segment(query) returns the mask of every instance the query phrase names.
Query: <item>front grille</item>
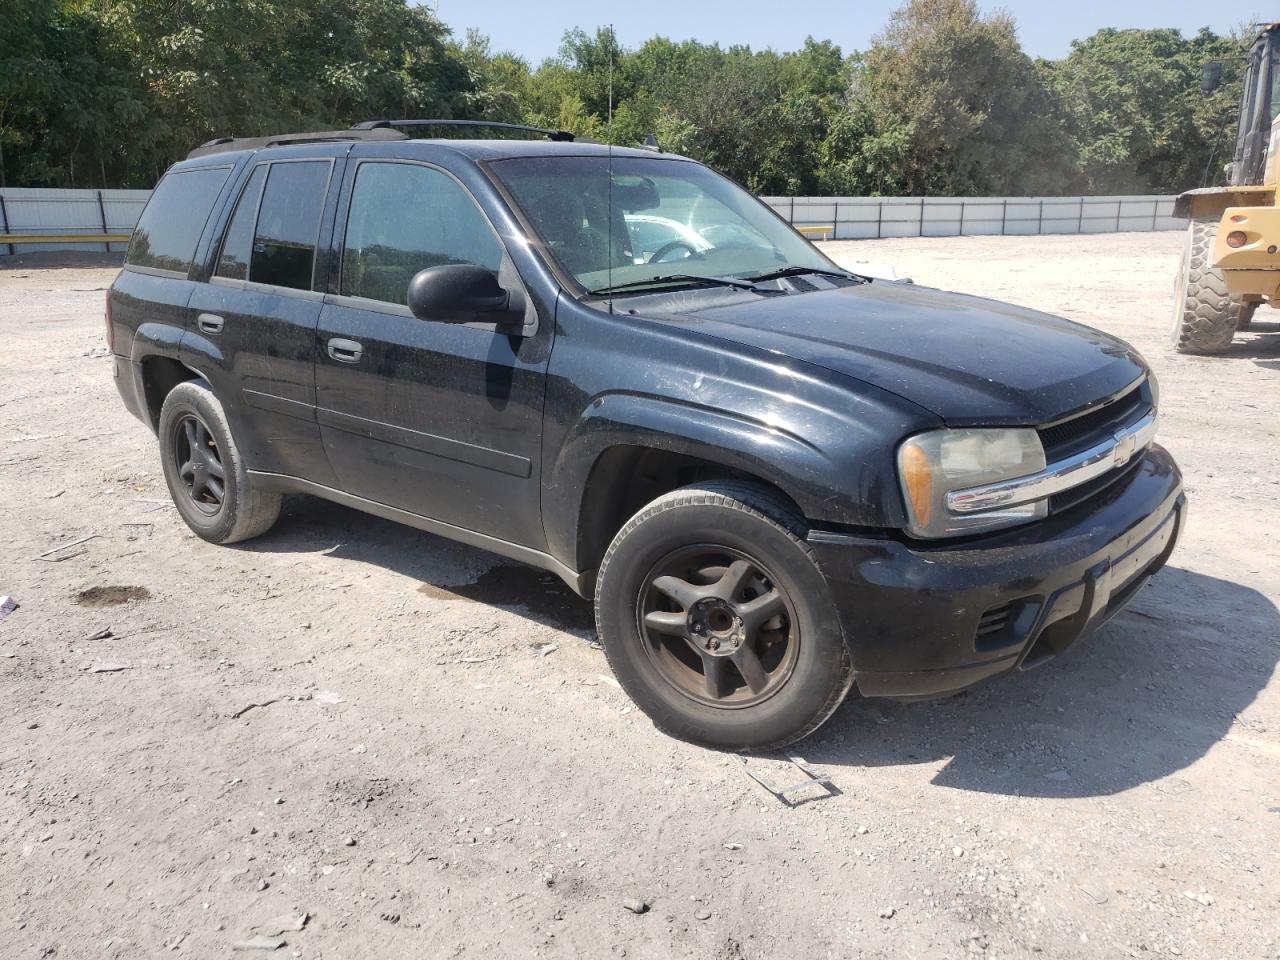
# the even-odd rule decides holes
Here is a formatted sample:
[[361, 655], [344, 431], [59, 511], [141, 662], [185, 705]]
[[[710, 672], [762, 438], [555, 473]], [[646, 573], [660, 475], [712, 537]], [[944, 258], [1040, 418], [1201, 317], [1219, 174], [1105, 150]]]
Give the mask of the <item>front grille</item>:
[[1140, 465], [1140, 459], [1136, 457], [1124, 466], [1111, 470], [1085, 483], [1049, 497], [1049, 510], [1052, 515], [1068, 509], [1097, 495], [1131, 474]]
[[1144, 378], [1142, 382], [1120, 395], [1067, 419], [1039, 428], [1038, 432], [1049, 464], [1111, 439], [1115, 432], [1140, 420], [1152, 410], [1152, 397], [1149, 382]]

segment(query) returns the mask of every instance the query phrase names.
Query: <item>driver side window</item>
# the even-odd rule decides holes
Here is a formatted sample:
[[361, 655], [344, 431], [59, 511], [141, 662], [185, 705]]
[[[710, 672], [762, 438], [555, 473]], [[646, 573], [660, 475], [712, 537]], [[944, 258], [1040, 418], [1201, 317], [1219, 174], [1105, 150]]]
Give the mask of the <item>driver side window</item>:
[[467, 191], [445, 173], [429, 167], [407, 163], [365, 161], [357, 169], [345, 234], [339, 293], [404, 306], [410, 281], [419, 270], [446, 264], [475, 264], [498, 273], [503, 255], [501, 244], [484, 214]]

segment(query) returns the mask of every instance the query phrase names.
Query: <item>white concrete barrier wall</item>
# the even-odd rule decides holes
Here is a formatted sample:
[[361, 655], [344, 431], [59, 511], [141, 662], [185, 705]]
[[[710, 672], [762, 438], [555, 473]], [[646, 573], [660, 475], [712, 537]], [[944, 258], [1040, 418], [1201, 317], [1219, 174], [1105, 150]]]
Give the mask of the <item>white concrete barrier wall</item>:
[[[796, 225], [831, 228], [835, 239], [932, 236], [1069, 234], [1184, 229], [1185, 222], [1172, 216], [1174, 196], [1130, 196], [1122, 197], [931, 197], [927, 198], [809, 197], [763, 197], [781, 216]], [[0, 233], [131, 232], [150, 193], [145, 190], [64, 190], [29, 188], [0, 189]], [[78, 244], [0, 245], [0, 256], [37, 250], [123, 250], [124, 244]]]
[[832, 197], [762, 197], [785, 219], [797, 226], [831, 227], [835, 239], [861, 239], [889, 237], [1103, 233], [1127, 231], [1184, 230], [1185, 221], [1173, 217], [1174, 196], [1127, 196], [1121, 197], [957, 197], [902, 198]]

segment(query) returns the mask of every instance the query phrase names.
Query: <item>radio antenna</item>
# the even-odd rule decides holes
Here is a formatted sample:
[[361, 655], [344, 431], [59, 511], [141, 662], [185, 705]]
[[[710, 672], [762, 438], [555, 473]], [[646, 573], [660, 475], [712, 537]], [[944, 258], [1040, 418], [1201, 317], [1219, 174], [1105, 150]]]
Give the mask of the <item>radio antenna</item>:
[[[612, 189], [613, 185], [612, 151], [613, 143], [612, 119], [613, 115], [613, 70], [614, 48], [614, 29], [612, 23], [608, 27], [607, 49], [608, 53], [608, 95], [607, 118], [607, 156], [608, 202], [607, 227], [608, 241], [607, 251], [608, 259], [608, 286], [613, 287], [612, 272], [614, 233], [614, 215]], [[612, 295], [609, 300], [610, 314], [614, 311]]]

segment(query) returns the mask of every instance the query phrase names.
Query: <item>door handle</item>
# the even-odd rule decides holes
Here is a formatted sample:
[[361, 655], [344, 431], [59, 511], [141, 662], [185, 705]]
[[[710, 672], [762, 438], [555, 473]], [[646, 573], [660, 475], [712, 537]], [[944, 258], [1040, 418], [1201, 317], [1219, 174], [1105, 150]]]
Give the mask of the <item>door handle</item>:
[[202, 331], [211, 334], [216, 334], [222, 331], [224, 324], [224, 318], [220, 316], [210, 313], [200, 313], [197, 318], [197, 326]]
[[332, 338], [327, 341], [327, 352], [332, 359], [347, 363], [354, 363], [360, 361], [363, 351], [363, 347], [359, 342], [341, 338]]

